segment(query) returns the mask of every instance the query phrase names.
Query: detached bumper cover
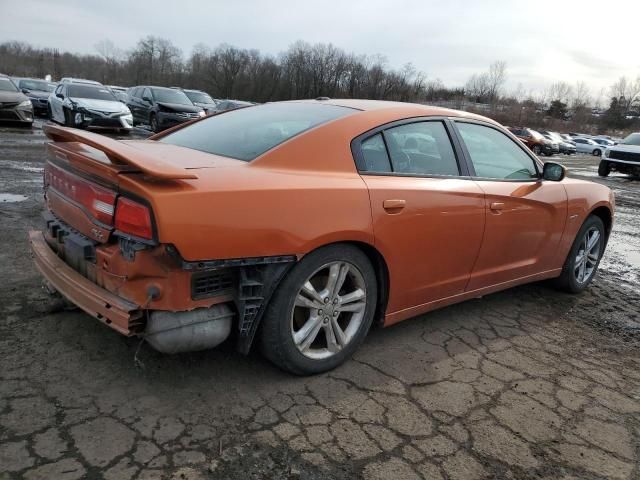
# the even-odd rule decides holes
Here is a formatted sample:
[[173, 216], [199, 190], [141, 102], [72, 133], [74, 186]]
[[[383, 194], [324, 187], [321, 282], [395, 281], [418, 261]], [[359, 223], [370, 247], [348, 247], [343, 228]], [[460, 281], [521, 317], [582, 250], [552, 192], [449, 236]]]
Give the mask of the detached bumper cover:
[[29, 238], [32, 254], [36, 266], [43, 276], [63, 295], [84, 311], [124, 335], [133, 335], [137, 332], [132, 331], [132, 324], [142, 316], [139, 306], [121, 298], [98, 286], [74, 270], [63, 261], [56, 254], [48, 245], [41, 231], [29, 231]]

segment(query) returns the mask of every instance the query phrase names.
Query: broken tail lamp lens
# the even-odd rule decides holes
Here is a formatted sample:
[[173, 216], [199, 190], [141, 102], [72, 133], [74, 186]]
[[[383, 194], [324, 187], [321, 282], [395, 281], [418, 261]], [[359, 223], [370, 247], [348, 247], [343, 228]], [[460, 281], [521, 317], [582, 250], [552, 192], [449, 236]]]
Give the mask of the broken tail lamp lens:
[[119, 232], [144, 239], [153, 240], [153, 229], [150, 211], [148, 207], [140, 203], [124, 197], [119, 197], [116, 204], [115, 221], [115, 227]]

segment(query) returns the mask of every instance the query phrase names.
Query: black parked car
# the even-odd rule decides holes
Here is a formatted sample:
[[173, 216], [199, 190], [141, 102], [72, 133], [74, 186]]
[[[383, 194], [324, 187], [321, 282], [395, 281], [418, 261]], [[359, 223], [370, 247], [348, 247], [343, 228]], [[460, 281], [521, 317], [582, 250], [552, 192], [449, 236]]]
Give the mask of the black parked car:
[[134, 124], [148, 124], [154, 132], [159, 132], [178, 124], [205, 116], [205, 112], [201, 107], [195, 106], [182, 90], [151, 86], [138, 86], [131, 88], [128, 92], [127, 104], [133, 115]]
[[39, 79], [23, 78], [15, 78], [14, 82], [18, 87], [31, 101], [33, 108], [34, 114], [47, 115], [48, 99], [50, 94], [54, 91], [56, 84], [54, 83]]

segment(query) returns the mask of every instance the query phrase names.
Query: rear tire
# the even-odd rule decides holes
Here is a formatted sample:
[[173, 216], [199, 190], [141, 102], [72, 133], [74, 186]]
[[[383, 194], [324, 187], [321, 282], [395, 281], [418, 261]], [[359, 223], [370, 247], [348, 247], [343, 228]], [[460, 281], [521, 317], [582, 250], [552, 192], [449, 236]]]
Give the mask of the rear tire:
[[602, 177], [606, 177], [610, 174], [611, 168], [609, 162], [605, 160], [601, 160], [599, 164], [598, 171], [598, 175]]
[[593, 155], [596, 156], [600, 157], [602, 153], [603, 152], [599, 149], [595, 149], [593, 152]]
[[[278, 287], [267, 308], [262, 322], [260, 339], [263, 354], [272, 362], [282, 369], [297, 375], [312, 375], [330, 370], [341, 364], [351, 356], [363, 341], [371, 325], [375, 312], [377, 296], [377, 285], [375, 272], [368, 258], [362, 251], [351, 245], [332, 245], [317, 250], [305, 256], [287, 275]], [[335, 279], [334, 288], [330, 282]]]
[[[561, 275], [555, 281], [556, 287], [570, 293], [579, 293], [587, 288], [595, 276], [606, 245], [606, 234], [603, 221], [598, 217], [594, 215], [590, 215], [585, 221], [576, 236], [570, 251], [565, 262]], [[593, 241], [593, 246], [589, 243]], [[584, 264], [584, 268], [580, 266]]]

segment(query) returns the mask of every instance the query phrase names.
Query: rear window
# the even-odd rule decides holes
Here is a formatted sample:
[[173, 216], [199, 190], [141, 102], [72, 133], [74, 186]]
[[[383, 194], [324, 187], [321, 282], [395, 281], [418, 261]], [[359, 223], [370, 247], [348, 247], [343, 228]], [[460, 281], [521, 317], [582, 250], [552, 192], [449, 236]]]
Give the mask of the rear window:
[[303, 103], [274, 103], [239, 109], [210, 117], [178, 130], [160, 139], [160, 142], [176, 145], [245, 161], [250, 161], [283, 142], [309, 129], [332, 120], [354, 113], [355, 109], [325, 104]]

